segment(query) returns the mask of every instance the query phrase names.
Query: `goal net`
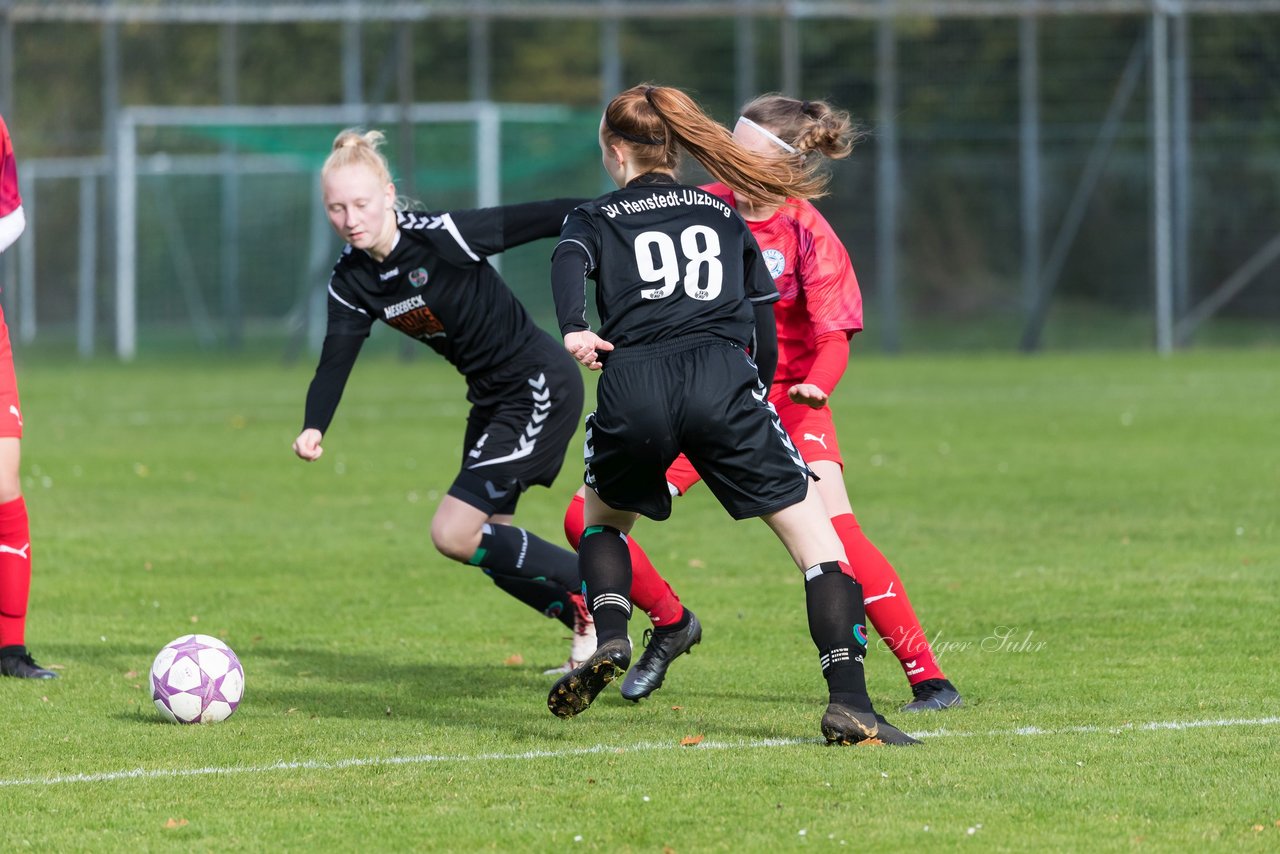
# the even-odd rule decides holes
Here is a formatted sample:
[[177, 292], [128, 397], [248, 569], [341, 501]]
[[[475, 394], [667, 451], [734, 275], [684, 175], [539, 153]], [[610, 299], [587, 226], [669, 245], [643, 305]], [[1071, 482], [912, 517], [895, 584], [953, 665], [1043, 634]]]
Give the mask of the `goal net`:
[[[288, 341], [292, 350], [317, 346], [323, 334], [325, 284], [342, 244], [330, 228], [321, 204], [318, 174], [336, 134], [345, 127], [377, 128], [387, 136], [386, 153], [400, 194], [434, 210], [479, 207], [565, 195], [593, 196], [601, 189], [595, 131], [598, 115], [555, 105], [513, 105], [479, 102], [345, 107], [129, 108], [121, 111], [111, 183], [115, 265], [114, 314], [116, 353], [131, 359], [140, 346], [198, 343], [201, 347], [238, 346], [250, 338]], [[550, 307], [545, 246], [536, 255], [507, 254], [503, 273], [536, 315], [544, 319]]]

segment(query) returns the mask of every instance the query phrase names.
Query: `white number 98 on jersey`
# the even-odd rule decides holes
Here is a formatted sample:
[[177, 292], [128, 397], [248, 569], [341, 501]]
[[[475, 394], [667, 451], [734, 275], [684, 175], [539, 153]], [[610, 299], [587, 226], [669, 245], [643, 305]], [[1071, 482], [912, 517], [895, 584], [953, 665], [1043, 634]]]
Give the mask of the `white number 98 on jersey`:
[[664, 299], [674, 294], [678, 284], [683, 283], [684, 292], [693, 299], [708, 301], [714, 299], [722, 292], [723, 270], [720, 258], [720, 243], [716, 231], [704, 225], [693, 225], [683, 230], [679, 237], [679, 251], [671, 235], [660, 231], [647, 231], [637, 235], [634, 242], [635, 256], [639, 275], [645, 282], [662, 283], [660, 287], [641, 290], [641, 297], [647, 300]]

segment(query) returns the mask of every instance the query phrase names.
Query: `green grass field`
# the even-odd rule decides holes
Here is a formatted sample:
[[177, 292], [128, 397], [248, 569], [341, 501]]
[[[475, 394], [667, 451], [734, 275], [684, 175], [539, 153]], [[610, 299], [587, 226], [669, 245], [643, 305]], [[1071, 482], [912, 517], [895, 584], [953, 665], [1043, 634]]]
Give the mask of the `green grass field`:
[[[805, 622], [801, 578], [762, 523], [733, 523], [703, 488], [679, 502], [670, 523], [641, 522], [635, 533], [705, 623], [704, 643], [674, 666], [664, 689], [637, 707], [610, 690], [582, 717], [562, 722], [546, 712], [547, 668], [567, 656], [567, 632], [502, 595], [481, 574], [433, 554], [426, 523], [456, 469], [464, 407], [462, 380], [435, 358], [401, 362], [375, 351], [358, 365], [320, 462], [306, 466], [291, 455], [311, 364], [285, 367], [270, 359], [152, 359], [133, 364], [19, 364], [27, 431], [22, 472], [33, 524], [35, 575], [27, 641], [40, 662], [62, 668], [56, 683], [0, 680], [0, 850], [675, 850], [1187, 850], [1209, 844], [1256, 851], [1280, 848], [1276, 618], [1280, 604], [1280, 349], [1180, 353], [885, 358], [856, 354], [837, 401], [848, 485], [862, 525], [899, 568], [944, 668], [967, 697], [964, 709], [908, 717], [895, 711], [910, 695], [896, 660], [882, 649], [869, 657], [871, 695], [888, 718], [926, 741], [920, 748], [827, 748], [817, 729], [826, 694]], [[229, 721], [187, 728], [159, 722], [145, 679], [152, 657], [167, 640], [197, 630], [230, 642], [246, 667], [247, 698]], [[581, 476], [577, 441], [555, 489], [528, 493], [517, 520], [559, 543], [562, 509]]]

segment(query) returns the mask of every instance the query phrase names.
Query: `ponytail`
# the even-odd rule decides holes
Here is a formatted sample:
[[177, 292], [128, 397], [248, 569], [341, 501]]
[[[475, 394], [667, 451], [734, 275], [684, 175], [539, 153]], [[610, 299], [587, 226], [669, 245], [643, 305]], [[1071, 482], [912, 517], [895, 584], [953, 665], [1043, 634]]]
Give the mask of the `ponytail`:
[[811, 165], [793, 157], [769, 157], [751, 152], [737, 143], [729, 130], [709, 117], [687, 94], [673, 87], [641, 85], [627, 90], [614, 98], [605, 110], [602, 136], [630, 149], [634, 162], [642, 168], [674, 171], [678, 165], [679, 149], [687, 151], [715, 178], [746, 198], [762, 202], [778, 198], [812, 199], [824, 194], [827, 180]]

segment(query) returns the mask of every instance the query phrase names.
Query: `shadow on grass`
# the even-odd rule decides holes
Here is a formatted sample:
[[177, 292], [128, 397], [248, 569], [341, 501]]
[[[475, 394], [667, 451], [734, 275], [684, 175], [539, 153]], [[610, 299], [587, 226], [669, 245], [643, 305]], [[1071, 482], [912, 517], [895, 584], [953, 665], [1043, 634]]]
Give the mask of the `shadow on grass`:
[[[822, 709], [814, 704], [812, 715], [795, 714], [796, 697], [762, 694], [758, 685], [707, 684], [693, 674], [637, 704], [622, 699], [615, 684], [603, 692], [584, 716], [559, 722], [546, 709], [546, 696], [558, 676], [541, 673], [541, 666], [389, 659], [371, 652], [264, 644], [248, 646], [237, 652], [246, 671], [246, 694], [236, 717], [287, 717], [350, 720], [408, 720], [445, 728], [492, 732], [496, 723], [513, 738], [551, 746], [580, 744], [584, 737], [605, 742], [645, 740], [707, 729], [716, 738], [767, 739], [812, 734]], [[140, 644], [89, 644], [48, 644], [49, 653], [96, 678], [134, 670], [143, 681], [156, 650]], [[112, 715], [119, 722], [171, 727], [155, 713], [144, 681], [145, 702]], [[742, 714], [725, 714], [740, 706]]]

